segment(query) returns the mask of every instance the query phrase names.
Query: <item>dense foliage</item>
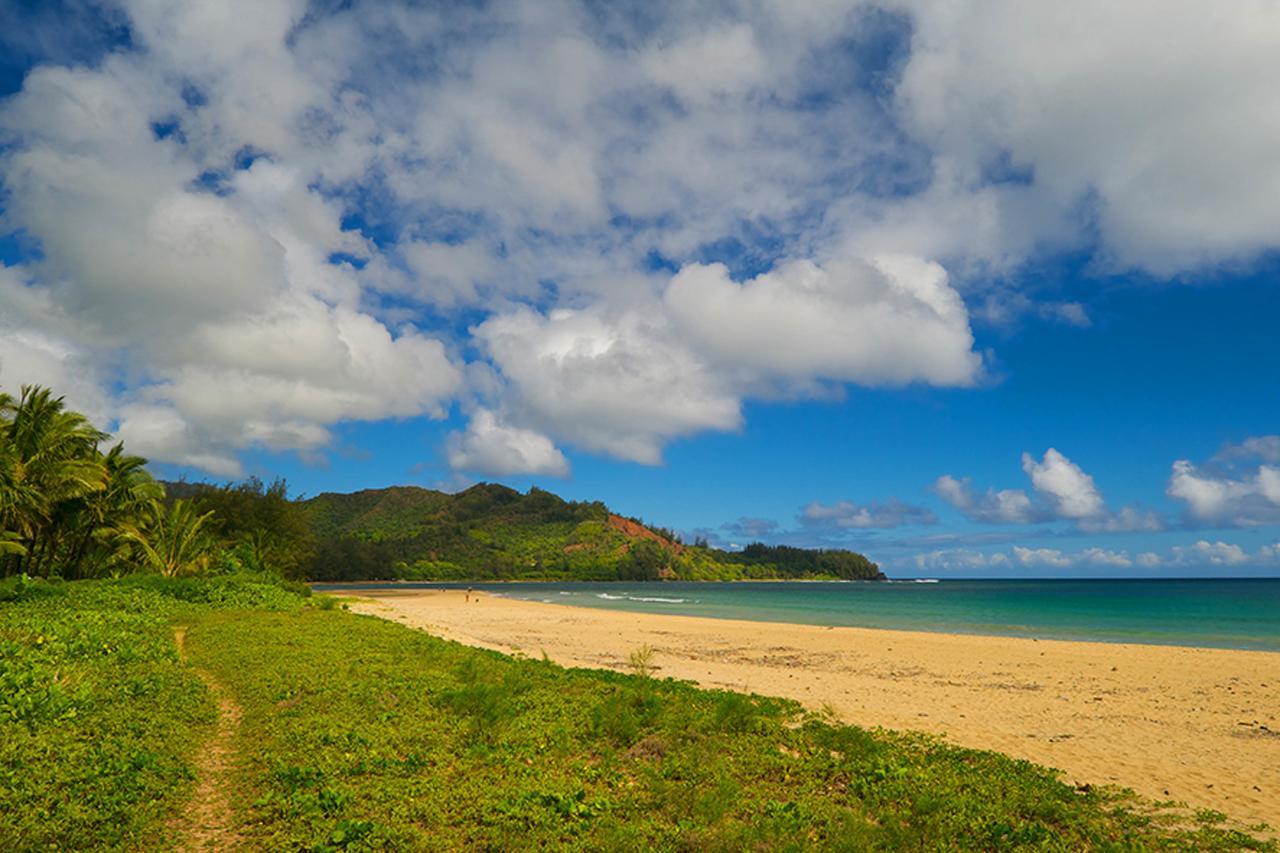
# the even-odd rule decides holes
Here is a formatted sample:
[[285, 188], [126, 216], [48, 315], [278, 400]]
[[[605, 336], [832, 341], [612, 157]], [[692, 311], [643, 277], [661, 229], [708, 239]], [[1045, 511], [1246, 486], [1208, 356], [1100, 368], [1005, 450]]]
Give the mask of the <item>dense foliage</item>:
[[146, 570], [169, 576], [255, 571], [316, 580], [406, 579], [411, 580], [720, 580], [780, 578], [876, 579], [879, 567], [858, 553], [752, 545], [740, 554], [710, 548], [704, 541], [686, 545], [670, 531], [616, 515], [600, 502], [572, 502], [535, 487], [525, 494], [497, 484], [480, 484], [454, 495], [408, 486], [291, 500], [283, 479], [267, 484], [253, 477], [240, 483], [159, 483], [150, 477], [141, 458], [128, 455], [121, 444], [101, 449], [108, 436], [45, 389], [27, 386], [18, 399], [0, 393], [0, 575], [100, 577]]
[[[319, 606], [257, 576], [166, 579], [155, 576], [64, 584], [14, 579], [0, 585], [0, 844], [3, 849], [159, 849], [188, 843], [174, 828], [194, 791], [201, 746], [214, 730], [215, 703], [196, 672], [203, 669], [233, 695], [243, 713], [232, 741], [237, 759], [225, 767], [236, 830], [248, 849], [817, 849], [1012, 850], [1275, 849], [1225, 825], [1214, 812], [1178, 819], [1118, 790], [1066, 786], [1049, 770], [991, 753], [951, 747], [924, 737], [864, 731], [803, 710], [790, 701], [701, 689], [651, 676], [642, 650], [632, 657], [636, 675], [580, 670], [463, 647], [386, 621]], [[172, 628], [185, 626], [187, 660], [178, 656]]]
[[324, 494], [299, 503], [311, 520], [316, 547], [306, 575], [313, 580], [407, 579], [436, 580], [661, 580], [730, 580], [748, 578], [814, 578], [873, 579], [881, 576], [877, 566], [862, 555], [846, 551], [813, 551], [752, 545], [740, 554], [710, 548], [706, 544], [684, 545], [673, 533], [613, 514], [602, 502], [569, 502], [536, 487], [526, 494], [496, 484], [480, 484], [455, 495], [412, 487], [368, 490], [351, 494]]
[[289, 500], [287, 483], [280, 478], [267, 485], [255, 476], [243, 481], [219, 486], [205, 483], [168, 483], [166, 487], [169, 499], [177, 504], [185, 500], [200, 512], [208, 514], [210, 532], [223, 544], [218, 567], [223, 571], [269, 571], [289, 577], [301, 576], [314, 557], [314, 540], [309, 517], [296, 501]]
[[54, 574], [72, 578], [105, 574], [134, 563], [135, 547], [148, 541], [148, 534], [167, 518], [162, 504], [163, 488], [146, 473], [144, 459], [126, 454], [120, 443], [103, 452], [100, 445], [108, 438], [82, 415], [69, 410], [46, 389], [25, 386], [18, 398], [0, 392], [0, 573], [6, 576], [22, 573], [36, 576]]
[[844, 550], [805, 549], [788, 546], [768, 546], [761, 543], [753, 543], [734, 556], [735, 560], [751, 565], [774, 566], [787, 575], [827, 576], [843, 579], [861, 579], [876, 575], [878, 567], [862, 554]]
[[257, 480], [223, 486], [177, 484], [168, 491], [145, 470], [145, 459], [127, 454], [120, 442], [103, 451], [108, 436], [46, 389], [24, 386], [18, 399], [0, 392], [0, 575], [57, 576], [68, 579], [119, 575], [148, 569], [166, 577], [247, 570], [299, 576], [312, 556], [310, 524], [300, 507], [288, 498], [283, 480], [266, 486]]

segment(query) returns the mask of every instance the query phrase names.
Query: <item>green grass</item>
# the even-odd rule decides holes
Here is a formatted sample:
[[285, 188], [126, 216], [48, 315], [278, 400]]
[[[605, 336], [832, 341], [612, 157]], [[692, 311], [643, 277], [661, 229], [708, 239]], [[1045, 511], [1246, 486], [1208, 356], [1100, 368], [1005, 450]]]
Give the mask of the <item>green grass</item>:
[[[958, 749], [927, 738], [844, 727], [786, 701], [703, 689], [650, 677], [578, 670], [466, 648], [391, 623], [310, 602], [274, 586], [230, 581], [173, 585], [152, 581], [76, 583], [28, 590], [0, 607], [0, 773], [0, 848], [150, 848], [166, 842], [164, 828], [192, 790], [190, 756], [212, 729], [214, 708], [191, 665], [210, 671], [243, 707], [238, 791], [241, 832], [253, 847], [272, 849], [522, 849], [539, 846], [618, 849], [1034, 849], [1038, 850], [1267, 849], [1216, 818], [1180, 828], [1132, 795], [1105, 789], [1075, 790], [1044, 769], [992, 753]], [[186, 624], [189, 665], [176, 659], [170, 633], [174, 623]]]
[[224, 579], [213, 581], [174, 581], [145, 577], [121, 581], [60, 583], [14, 579], [0, 584], [0, 849], [150, 848], [164, 844], [164, 823], [192, 788], [191, 756], [212, 731], [217, 715], [204, 687], [190, 667], [180, 662], [173, 641], [173, 622], [205, 615], [220, 607], [297, 607], [302, 599], [276, 585]]

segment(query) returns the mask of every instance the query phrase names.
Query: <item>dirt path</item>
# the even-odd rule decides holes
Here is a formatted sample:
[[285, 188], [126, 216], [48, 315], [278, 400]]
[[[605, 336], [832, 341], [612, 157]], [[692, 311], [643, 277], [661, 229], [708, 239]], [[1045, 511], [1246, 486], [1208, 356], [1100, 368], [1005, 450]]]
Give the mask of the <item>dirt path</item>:
[[[228, 690], [207, 671], [196, 667], [197, 673], [213, 695], [218, 705], [217, 731], [195, 757], [196, 789], [174, 827], [177, 837], [176, 845], [178, 849], [190, 851], [224, 850], [238, 848], [243, 841], [235, 830], [234, 812], [231, 800], [232, 773], [235, 751], [235, 742], [243, 712]], [[186, 659], [186, 627], [177, 627], [174, 636], [180, 657]]]

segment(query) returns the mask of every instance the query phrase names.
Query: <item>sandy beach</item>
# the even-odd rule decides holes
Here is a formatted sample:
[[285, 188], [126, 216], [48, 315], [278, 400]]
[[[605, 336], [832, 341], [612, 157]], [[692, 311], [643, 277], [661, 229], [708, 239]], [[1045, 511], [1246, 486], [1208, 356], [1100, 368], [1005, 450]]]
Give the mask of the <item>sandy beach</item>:
[[354, 610], [393, 619], [455, 641], [505, 652], [547, 657], [563, 665], [625, 669], [629, 653], [648, 644], [660, 675], [693, 681], [701, 685], [796, 698], [809, 707], [831, 706], [841, 718], [861, 726], [927, 731], [962, 745], [996, 750], [1062, 770], [1071, 783], [1122, 784], [1154, 799], [1183, 801], [1195, 808], [1215, 808], [1238, 820], [1280, 826], [1280, 653], [1060, 641], [813, 626], [632, 613], [512, 600], [473, 592], [469, 605], [462, 591], [361, 590]]

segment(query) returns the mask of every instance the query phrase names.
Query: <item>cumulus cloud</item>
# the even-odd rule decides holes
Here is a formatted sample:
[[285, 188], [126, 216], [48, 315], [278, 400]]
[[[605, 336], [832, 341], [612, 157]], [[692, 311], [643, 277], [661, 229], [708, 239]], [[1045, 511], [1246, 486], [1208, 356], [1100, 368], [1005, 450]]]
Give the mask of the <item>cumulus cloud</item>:
[[1048, 518], [1033, 503], [1025, 491], [1009, 489], [997, 491], [989, 488], [984, 494], [975, 493], [969, 478], [958, 479], [945, 473], [932, 486], [933, 491], [954, 507], [973, 520], [985, 523], [1025, 523], [1044, 520]]
[[1027, 523], [1069, 519], [1085, 532], [1117, 532], [1154, 531], [1162, 529], [1164, 523], [1154, 512], [1130, 506], [1114, 511], [1109, 510], [1092, 477], [1055, 448], [1049, 448], [1040, 460], [1028, 453], [1022, 454], [1022, 466], [1032, 485], [1035, 497], [1020, 489], [995, 490], [989, 487], [985, 493], [976, 492], [968, 478], [958, 479], [948, 474], [940, 476], [932, 485], [932, 491], [972, 520], [984, 523]]
[[1071, 566], [1073, 561], [1059, 550], [1047, 548], [1028, 549], [1024, 547], [1016, 546], [1012, 549], [1014, 557], [1018, 564], [1024, 567], [1039, 567], [1066, 568]]
[[1215, 456], [1215, 461], [1227, 461], [1256, 459], [1266, 463], [1280, 464], [1280, 435], [1268, 435], [1247, 438], [1238, 444], [1226, 444]]
[[1250, 557], [1240, 545], [1219, 541], [1211, 542], [1201, 539], [1189, 547], [1176, 546], [1171, 549], [1172, 562], [1179, 564], [1230, 566], [1240, 565], [1250, 561]]
[[1126, 552], [1121, 552], [1092, 547], [1082, 551], [1080, 556], [1083, 561], [1091, 565], [1107, 567], [1124, 568], [1131, 567], [1135, 563]]
[[1029, 453], [1023, 453], [1022, 466], [1032, 483], [1033, 488], [1046, 499], [1057, 517], [1073, 519], [1089, 518], [1099, 515], [1103, 510], [1103, 501], [1090, 476], [1055, 449], [1050, 447], [1038, 463]]
[[523, 309], [491, 318], [473, 329], [473, 335], [502, 374], [512, 393], [507, 403], [520, 417], [552, 435], [587, 449], [642, 463], [657, 464], [665, 441], [707, 430], [735, 430], [741, 423], [740, 400], [700, 358], [672, 336], [661, 319], [635, 311], [612, 314], [597, 310], [558, 310], [545, 315]]
[[[952, 176], [948, 196], [990, 206], [992, 218], [1008, 229], [997, 250], [1024, 251], [1028, 241], [1084, 244], [1089, 229], [1095, 229], [1101, 254], [1119, 267], [1140, 267], [1162, 276], [1207, 263], [1246, 258], [1275, 247], [1277, 237], [1268, 224], [1280, 218], [1280, 197], [1274, 191], [1280, 168], [1269, 154], [1280, 142], [1280, 111], [1264, 107], [1280, 61], [1271, 45], [1280, 34], [1280, 19], [1271, 3], [1260, 0], [1234, 5], [1228, 13], [1212, 11], [1195, 2], [1114, 4], [1099, 0], [1062, 5], [902, 0], [914, 23], [911, 54], [896, 94], [908, 127], [934, 151], [940, 168]], [[1220, 128], [1248, 126], [1250, 134], [1223, 134]], [[973, 236], [973, 225], [957, 230], [956, 241]]]
[[1280, 436], [1262, 436], [1247, 439], [1239, 444], [1225, 446], [1204, 469], [1187, 460], [1174, 461], [1166, 492], [1169, 496], [1183, 502], [1191, 519], [1197, 522], [1242, 527], [1252, 527], [1280, 522], [1280, 464]]
[[569, 463], [559, 449], [545, 436], [531, 430], [501, 424], [491, 411], [481, 410], [472, 415], [465, 433], [451, 435], [448, 444], [448, 460], [453, 469], [472, 471], [499, 476], [523, 474], [539, 474], [562, 477], [569, 474]]
[[1007, 552], [999, 551], [989, 552], [963, 548], [940, 549], [913, 555], [907, 564], [919, 570], [970, 570], [1047, 569], [1065, 571], [1079, 569], [1125, 570], [1134, 568], [1148, 570], [1169, 566], [1188, 568], [1222, 567], [1239, 569], [1248, 567], [1267, 566], [1280, 559], [1280, 549], [1273, 545], [1263, 546], [1252, 552], [1237, 544], [1219, 541], [1200, 540], [1189, 545], [1171, 547], [1164, 555], [1149, 550], [1132, 555], [1128, 551], [1090, 547], [1075, 551], [1044, 547], [1036, 548], [1014, 546]]
[[932, 525], [938, 520], [932, 511], [924, 507], [908, 504], [892, 497], [887, 501], [860, 505], [850, 501], [842, 501], [832, 504], [813, 502], [804, 507], [799, 519], [805, 527], [853, 530], [890, 528], [907, 525]]
[[718, 96], [741, 94], [765, 79], [768, 69], [751, 25], [740, 23], [716, 28], [687, 36], [671, 44], [653, 47], [641, 58], [641, 65], [646, 74], [657, 83], [672, 90], [682, 100], [695, 104], [704, 103]]
[[660, 303], [615, 309], [557, 309], [543, 315], [524, 307], [491, 317], [471, 331], [506, 381], [505, 410], [554, 436], [584, 448], [643, 463], [656, 464], [666, 441], [705, 430], [737, 429], [743, 398], [781, 387], [806, 390], [822, 379], [876, 385], [917, 381], [940, 385], [969, 384], [981, 371], [963, 304], [939, 266], [902, 258], [885, 258], [874, 261], [836, 263], [826, 270], [811, 262], [792, 262], [741, 284], [734, 283], [723, 264], [686, 266], [668, 282]]
[[0, 266], [0, 305], [8, 310], [0, 311], [0, 389], [16, 395], [21, 384], [34, 384], [52, 388], [65, 397], [69, 405], [87, 415], [97, 424], [105, 424], [111, 417], [112, 405], [108, 395], [100, 385], [102, 365], [89, 341], [77, 342], [70, 333], [76, 325], [45, 290], [29, 286], [24, 280], [22, 268]]
[[[912, 257], [793, 261], [738, 285], [723, 266], [688, 263], [657, 295], [643, 262], [654, 251], [683, 260], [769, 220], [794, 237], [790, 220], [838, 191], [829, 170], [854, 168], [879, 153], [875, 126], [837, 150], [829, 146], [874, 105], [870, 95], [853, 91], [800, 126], [785, 101], [826, 82], [798, 64], [798, 44], [836, 38], [808, 21], [666, 21], [640, 41], [640, 62], [605, 29], [635, 22], [595, 20], [573, 4], [471, 12], [448, 21], [429, 11], [372, 7], [311, 15], [303, 2], [231, 3], [212, 9], [137, 2], [124, 4], [136, 48], [108, 55], [98, 66], [36, 68], [0, 110], [0, 125], [15, 142], [0, 161], [9, 195], [5, 215], [41, 247], [31, 286], [77, 321], [75, 331], [34, 326], [45, 351], [92, 339], [94, 355], [115, 354], [133, 379], [122, 390], [114, 375], [94, 378], [112, 418], [134, 405], [129, 423], [141, 451], [180, 464], [226, 456], [250, 444], [310, 451], [343, 419], [442, 414], [463, 383], [452, 354], [468, 341], [436, 340], [405, 322], [422, 319], [415, 310], [376, 311], [383, 293], [441, 312], [486, 310], [471, 340], [496, 369], [503, 393], [490, 409], [507, 428], [529, 430], [588, 450], [653, 464], [672, 438], [740, 426], [742, 400], [751, 394], [808, 393], [819, 382], [971, 384], [980, 370], [963, 303], [939, 266]], [[164, 406], [167, 440], [136, 428], [143, 407]], [[436, 56], [442, 73], [423, 77], [400, 60], [409, 53]], [[10, 353], [1, 382], [19, 382], [18, 370], [58, 379]], [[765, 332], [778, 344], [774, 358], [762, 358], [755, 338]], [[495, 433], [484, 424], [470, 428], [460, 442]], [[801, 257], [817, 255], [808, 240], [791, 240]], [[508, 298], [530, 299], [537, 308], [512, 308]], [[222, 408], [208, 398], [236, 390]], [[757, 86], [783, 96], [755, 100]], [[541, 354], [526, 362], [520, 344]], [[194, 441], [210, 453], [181, 450]], [[776, 165], [764, 180], [759, 162]]]
[[233, 454], [209, 450], [208, 440], [201, 437], [191, 423], [170, 405], [135, 403], [123, 406], [118, 414], [117, 434], [134, 453], [141, 451], [161, 460], [199, 469], [218, 476], [236, 477], [244, 475], [243, 466]]
[[[1, 313], [23, 316], [25, 355], [0, 358], [0, 385], [46, 381], [125, 438], [134, 452], [226, 476], [242, 472], [235, 452], [249, 446], [309, 452], [329, 444], [329, 426], [340, 421], [444, 414], [444, 404], [460, 387], [461, 375], [441, 343], [411, 327], [393, 328], [362, 308], [361, 288], [350, 272], [328, 262], [332, 252], [363, 252], [364, 238], [341, 229], [341, 208], [318, 192], [300, 163], [231, 162], [236, 151], [278, 147], [282, 161], [302, 147], [289, 122], [324, 91], [296, 75], [284, 38], [303, 10], [271, 3], [184, 10], [139, 3], [130, 11], [145, 51], [110, 55], [96, 68], [40, 67], [29, 74], [21, 92], [0, 106], [0, 125], [16, 142], [0, 160], [7, 191], [5, 216], [39, 244], [41, 255], [24, 269], [28, 282], [0, 287]], [[183, 75], [165, 70], [181, 59]], [[105, 369], [116, 360], [120, 374]]]
[[987, 553], [965, 549], [941, 549], [914, 555], [911, 559], [912, 566], [920, 570], [934, 570], [1008, 568], [1012, 563], [1005, 553]]
[[[984, 376], [965, 301], [981, 301], [980, 269], [1012, 270], [1042, 252], [1076, 248], [1104, 262], [1166, 275], [1275, 248], [1277, 112], [1264, 110], [1277, 16], [1258, 1], [1221, 16], [1191, 5], [1096, 4], [1087, 15], [1023, 4], [860, 3], [751, 4], [686, 14], [556, 1], [450, 9], [395, 3], [312, 4], [297, 0], [179, 4], [123, 0], [109, 24], [130, 34], [128, 47], [86, 33], [87, 56], [57, 45], [0, 106], [4, 228], [33, 242], [16, 287], [0, 287], [0, 384], [48, 380], [132, 434], [155, 458], [224, 471], [248, 445], [312, 453], [326, 446], [335, 424], [358, 418], [443, 416], [458, 399], [504, 428], [628, 460], [655, 464], [668, 442], [707, 431], [738, 429], [745, 400], [794, 398], [844, 384], [971, 386]], [[1033, 463], [1046, 487], [971, 494], [944, 485], [980, 520], [1030, 520], [1045, 512], [1107, 530], [1150, 522], [1090, 512], [1090, 497], [1051, 460]], [[1087, 306], [1031, 293], [1015, 312], [1086, 327]], [[488, 424], [472, 424], [456, 441], [483, 460], [500, 435]], [[545, 467], [550, 454], [503, 456]], [[146, 410], [165, 427], [140, 430]], [[22, 47], [56, 41], [37, 31]], [[1251, 128], [1219, 140], [1222, 126]]]
[[733, 282], [723, 264], [688, 266], [673, 278], [663, 297], [682, 333], [710, 359], [761, 374], [795, 379], [824, 378], [868, 384], [900, 384], [916, 381], [939, 385], [968, 385], [980, 374], [981, 360], [973, 349], [966, 310], [958, 294], [948, 285], [946, 272], [938, 265], [911, 258], [878, 258], [869, 263], [860, 261], [833, 262], [825, 269], [807, 260], [788, 263], [741, 284]]

